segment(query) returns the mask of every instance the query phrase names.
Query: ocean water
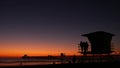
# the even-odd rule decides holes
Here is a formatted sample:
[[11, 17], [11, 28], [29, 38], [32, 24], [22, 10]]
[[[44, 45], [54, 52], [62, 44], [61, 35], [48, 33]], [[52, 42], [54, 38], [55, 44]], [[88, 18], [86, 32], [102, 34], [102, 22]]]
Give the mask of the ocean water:
[[0, 60], [0, 66], [19, 66], [23, 65], [21, 66], [28, 65], [41, 65], [54, 64], [60, 64], [61, 62], [61, 60], [57, 59], [28, 59], [14, 58], [3, 58], [1, 59]]

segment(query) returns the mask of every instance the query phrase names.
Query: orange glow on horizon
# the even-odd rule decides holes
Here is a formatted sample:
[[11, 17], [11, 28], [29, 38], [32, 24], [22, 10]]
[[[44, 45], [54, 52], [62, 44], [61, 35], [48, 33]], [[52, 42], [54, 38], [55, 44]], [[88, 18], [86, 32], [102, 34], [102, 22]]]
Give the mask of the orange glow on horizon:
[[[30, 41], [26, 40], [28, 41], [17, 41], [19, 40], [12, 42], [8, 41], [10, 42], [0, 42], [0, 47], [1, 45], [0, 50], [0, 57], [20, 57], [24, 55], [25, 54], [27, 54], [29, 56], [46, 56], [50, 55], [55, 56], [60, 55], [60, 53], [65, 53], [65, 55], [80, 55], [82, 54], [78, 53], [78, 49], [77, 45], [74, 45], [78, 42], [63, 42], [61, 43], [49, 41], [42, 42]], [[118, 49], [117, 49], [118, 51], [120, 50]]]
[[65, 55], [78, 55], [78, 53], [74, 54], [76, 53], [68, 53], [62, 52], [57, 53], [53, 52], [54, 53], [44, 52], [37, 52], [39, 53], [35, 52], [25, 53], [19, 52], [21, 53], [17, 52], [12, 52], [14, 53], [8, 52], [10, 53], [2, 53], [1, 52], [0, 57], [21, 57], [25, 54], [27, 54], [29, 56], [46, 56], [50, 55], [55, 56], [59, 56], [60, 54], [61, 53], [65, 53]]
[[[34, 42], [9, 42], [7, 43], [0, 43], [1, 46], [0, 51], [1, 49], [0, 57], [20, 57], [24, 55], [25, 54], [27, 54], [29, 56], [46, 56], [51, 55], [56, 56], [61, 54], [59, 53], [65, 53], [65, 55], [75, 55], [80, 54], [76, 52], [78, 52], [77, 46], [73, 45], [74, 46], [69, 46], [72, 44], [63, 43], [62, 45], [62, 43], [58, 45], [57, 43], [52, 43], [50, 42], [46, 43], [42, 42], [44, 43]], [[63, 45], [65, 46], [60, 46]]]

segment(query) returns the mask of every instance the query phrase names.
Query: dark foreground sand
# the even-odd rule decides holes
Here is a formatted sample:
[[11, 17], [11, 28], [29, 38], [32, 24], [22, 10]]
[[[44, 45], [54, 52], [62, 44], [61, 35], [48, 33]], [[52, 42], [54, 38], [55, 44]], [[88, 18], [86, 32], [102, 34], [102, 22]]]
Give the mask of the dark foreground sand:
[[108, 68], [108, 67], [112, 68], [110, 67], [115, 68], [119, 68], [120, 66], [120, 62], [109, 62], [105, 63], [85, 63], [87, 64], [83, 63], [85, 64], [80, 63], [72, 64], [58, 64], [44, 65], [39, 65], [25, 66], [14, 66], [4, 67], [0, 67], [1, 68], [81, 68], [82, 67], [87, 68], [85, 67], [94, 68]]

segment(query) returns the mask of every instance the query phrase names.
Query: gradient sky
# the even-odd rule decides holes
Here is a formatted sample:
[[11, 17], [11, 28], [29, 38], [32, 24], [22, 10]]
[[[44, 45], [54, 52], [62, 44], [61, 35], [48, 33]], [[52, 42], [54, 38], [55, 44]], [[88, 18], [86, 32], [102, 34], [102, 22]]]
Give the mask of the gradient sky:
[[50, 55], [58, 55], [62, 52], [66, 54], [66, 55], [70, 55], [79, 54], [78, 51], [78, 45], [79, 41], [88, 41], [87, 38], [80, 36], [84, 34], [97, 31], [104, 31], [109, 32], [115, 34], [115, 35], [112, 40], [113, 44], [114, 42], [114, 47], [115, 51], [120, 51], [120, 7], [119, 3], [115, 0], [106, 1], [106, 0], [79, 0], [0, 0], [0, 56], [23, 56], [21, 55], [27, 54], [31, 56]]

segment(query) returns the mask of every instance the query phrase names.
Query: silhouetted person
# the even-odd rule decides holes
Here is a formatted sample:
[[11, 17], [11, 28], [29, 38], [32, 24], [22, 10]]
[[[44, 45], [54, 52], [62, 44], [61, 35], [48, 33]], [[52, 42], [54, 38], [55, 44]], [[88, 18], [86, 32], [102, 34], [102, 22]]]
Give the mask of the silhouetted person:
[[81, 52], [85, 51], [84, 50], [84, 46], [82, 41], [80, 42]]
[[76, 62], [76, 58], [75, 54], [72, 58], [72, 63], [74, 64]]
[[68, 63], [71, 64], [71, 61], [69, 59]]
[[84, 42], [84, 52], [85, 54], [88, 50], [88, 43], [86, 42]]
[[88, 43], [86, 42], [81, 42], [83, 41], [80, 42], [81, 52], [82, 52], [86, 53], [88, 50]]

